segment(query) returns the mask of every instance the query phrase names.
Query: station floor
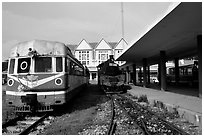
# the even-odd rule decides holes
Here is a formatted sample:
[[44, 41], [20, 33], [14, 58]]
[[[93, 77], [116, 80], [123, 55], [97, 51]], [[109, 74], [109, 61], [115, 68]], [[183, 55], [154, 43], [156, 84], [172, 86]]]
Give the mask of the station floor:
[[198, 95], [198, 88], [194, 88], [186, 86], [187, 87], [173, 86], [167, 86], [167, 91], [163, 91], [159, 90], [159, 86], [155, 84], [151, 84], [148, 88], [145, 88], [139, 85], [137, 86], [132, 85], [134, 84], [129, 84], [131, 87], [131, 89], [127, 91], [134, 96], [146, 95], [148, 99], [150, 102], [157, 101], [163, 102], [165, 106], [166, 106], [172, 109], [175, 108], [177, 109], [180, 115], [187, 119], [191, 122], [196, 124], [197, 125], [202, 126], [202, 98], [199, 98]]

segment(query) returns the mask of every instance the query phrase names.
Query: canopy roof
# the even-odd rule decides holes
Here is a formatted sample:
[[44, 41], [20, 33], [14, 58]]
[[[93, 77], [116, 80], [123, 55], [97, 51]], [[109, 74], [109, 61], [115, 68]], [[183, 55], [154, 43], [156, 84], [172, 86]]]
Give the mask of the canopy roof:
[[135, 63], [140, 66], [143, 58], [147, 58], [148, 64], [155, 64], [159, 62], [160, 55], [160, 51], [166, 51], [167, 60], [170, 60], [176, 57], [181, 58], [196, 55], [197, 53], [197, 36], [202, 34], [202, 2], [185, 2], [181, 3], [158, 23], [145, 34], [137, 41], [136, 41], [122, 54], [116, 59], [122, 61], [127, 61], [127, 63]]

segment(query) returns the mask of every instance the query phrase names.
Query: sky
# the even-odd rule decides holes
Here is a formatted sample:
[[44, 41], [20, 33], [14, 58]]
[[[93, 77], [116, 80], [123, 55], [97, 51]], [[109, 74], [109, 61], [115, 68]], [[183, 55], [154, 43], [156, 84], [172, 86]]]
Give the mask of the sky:
[[[102, 38], [109, 42], [118, 42], [122, 38], [121, 3], [119, 2], [72, 2], [3, 2], [2, 5], [2, 60], [8, 59], [10, 52], [11, 48], [16, 44], [23, 41], [27, 41], [35, 39], [54, 41], [58, 41], [67, 44], [79, 44], [83, 38], [88, 42], [99, 42]], [[124, 38], [129, 45], [135, 40], [139, 38], [153, 26], [157, 22], [169, 12], [178, 3], [160, 2], [123, 2], [124, 30]]]

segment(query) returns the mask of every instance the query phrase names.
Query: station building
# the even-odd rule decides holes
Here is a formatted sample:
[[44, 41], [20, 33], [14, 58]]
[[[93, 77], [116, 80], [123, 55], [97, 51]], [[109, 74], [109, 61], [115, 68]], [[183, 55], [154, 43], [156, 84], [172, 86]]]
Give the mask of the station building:
[[[88, 42], [84, 39], [77, 45], [73, 45], [67, 44], [67, 45], [71, 50], [73, 54], [82, 64], [87, 66], [90, 72], [90, 80], [93, 80], [97, 81], [98, 75], [97, 70], [97, 66], [103, 62], [104, 62], [109, 59], [109, 56], [113, 54], [114, 58], [118, 58], [119, 56], [125, 48], [127, 48], [128, 45], [126, 41], [122, 38], [117, 42], [108, 42], [104, 39], [103, 38], [98, 42]], [[120, 65], [124, 64], [124, 61], [118, 61], [116, 62]]]

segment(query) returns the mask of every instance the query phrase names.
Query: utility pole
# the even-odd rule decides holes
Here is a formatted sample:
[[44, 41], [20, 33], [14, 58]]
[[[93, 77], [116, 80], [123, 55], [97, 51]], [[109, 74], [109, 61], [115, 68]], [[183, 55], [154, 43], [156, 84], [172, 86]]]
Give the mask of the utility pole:
[[124, 15], [123, 11], [124, 13], [123, 8], [123, 2], [121, 2], [121, 18], [122, 32], [122, 37], [124, 40], [124, 16], [123, 13]]

